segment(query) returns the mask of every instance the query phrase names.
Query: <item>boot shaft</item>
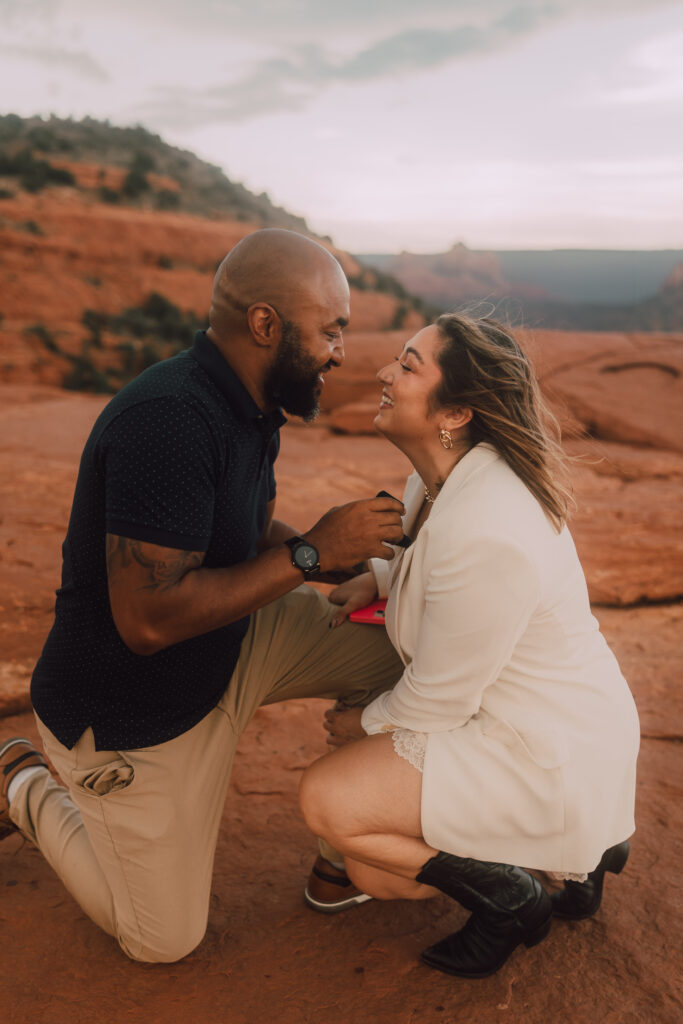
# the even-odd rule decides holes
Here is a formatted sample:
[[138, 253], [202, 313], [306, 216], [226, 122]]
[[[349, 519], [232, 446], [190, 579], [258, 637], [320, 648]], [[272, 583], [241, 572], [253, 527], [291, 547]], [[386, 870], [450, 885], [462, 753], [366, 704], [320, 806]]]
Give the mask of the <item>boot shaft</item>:
[[486, 910], [493, 912], [514, 913], [535, 899], [539, 899], [543, 890], [539, 883], [527, 872], [516, 866], [457, 857], [440, 851], [436, 856], [427, 861], [415, 879], [419, 882], [431, 885], [450, 896], [470, 911]]

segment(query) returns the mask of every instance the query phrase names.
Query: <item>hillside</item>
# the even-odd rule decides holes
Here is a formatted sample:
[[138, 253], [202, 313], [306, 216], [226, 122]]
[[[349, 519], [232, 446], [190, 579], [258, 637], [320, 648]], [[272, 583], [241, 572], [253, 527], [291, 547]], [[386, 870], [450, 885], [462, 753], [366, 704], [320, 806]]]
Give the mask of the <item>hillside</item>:
[[430, 254], [366, 255], [358, 257], [362, 262], [395, 276], [406, 288], [441, 310], [483, 301], [494, 304], [499, 313], [516, 323], [549, 328], [588, 330], [651, 330], [678, 331], [683, 329], [683, 250], [640, 252], [561, 250], [544, 252], [524, 251], [474, 251], [459, 243], [445, 253]]
[[267, 194], [255, 195], [239, 183], [231, 181], [219, 168], [201, 160], [190, 152], [173, 147], [140, 126], [123, 128], [89, 118], [77, 121], [54, 118], [23, 118], [10, 114], [0, 117], [0, 176], [10, 174], [15, 185], [36, 193], [51, 183], [72, 185], [82, 193], [110, 204], [161, 210], [180, 210], [205, 216], [220, 215], [231, 219], [307, 232], [306, 221], [272, 204]]
[[[244, 235], [262, 226], [276, 226], [306, 232], [305, 222], [272, 205], [266, 196], [255, 196], [216, 169], [141, 129], [119, 129], [93, 121], [24, 120], [10, 115], [0, 119], [0, 382], [37, 381], [82, 390], [113, 392], [149, 364], [189, 345], [195, 329], [205, 325], [212, 275], [223, 256]], [[339, 259], [352, 285], [353, 330], [378, 331], [424, 324], [423, 305], [388, 275], [362, 266], [348, 254], [335, 249], [328, 240], [320, 239]]]

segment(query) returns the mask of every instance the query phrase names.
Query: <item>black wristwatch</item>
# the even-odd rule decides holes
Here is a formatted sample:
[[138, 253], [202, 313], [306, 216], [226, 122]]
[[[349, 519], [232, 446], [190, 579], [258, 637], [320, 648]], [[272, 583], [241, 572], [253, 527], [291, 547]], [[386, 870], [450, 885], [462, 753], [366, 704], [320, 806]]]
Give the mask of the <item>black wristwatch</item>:
[[290, 548], [292, 565], [301, 570], [306, 580], [316, 577], [320, 572], [319, 552], [314, 546], [299, 536], [295, 536], [285, 541], [285, 544]]

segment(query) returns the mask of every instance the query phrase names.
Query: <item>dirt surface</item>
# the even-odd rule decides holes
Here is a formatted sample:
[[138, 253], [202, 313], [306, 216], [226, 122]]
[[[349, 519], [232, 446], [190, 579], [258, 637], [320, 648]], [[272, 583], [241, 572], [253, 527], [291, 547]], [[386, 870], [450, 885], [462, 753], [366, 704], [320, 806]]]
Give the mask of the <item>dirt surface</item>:
[[[297, 787], [303, 768], [325, 750], [320, 721], [323, 702], [297, 702], [260, 710], [241, 741], [219, 841], [208, 933], [200, 947], [182, 963], [166, 966], [134, 965], [82, 914], [38, 852], [16, 835], [0, 844], [2, 964], [0, 971], [0, 1021], [42, 1024], [202, 1021], [206, 1024], [363, 1024], [376, 1021], [388, 1024], [487, 1024], [491, 1022], [593, 1024], [672, 1024], [683, 1016], [676, 984], [676, 952], [681, 946], [680, 859], [676, 836], [681, 834], [681, 637], [680, 522], [681, 455], [670, 447], [648, 448], [592, 440], [579, 446], [593, 461], [577, 465], [575, 482], [581, 506], [573, 529], [593, 594], [604, 601], [595, 611], [625, 670], [640, 710], [643, 738], [638, 787], [637, 830], [629, 863], [619, 878], [608, 876], [603, 907], [590, 922], [556, 922], [547, 941], [531, 950], [518, 950], [498, 974], [481, 982], [447, 978], [419, 964], [419, 950], [462, 924], [466, 913], [444, 897], [423, 903], [370, 903], [332, 918], [316, 914], [304, 906], [301, 893], [316, 848], [297, 811]], [[28, 679], [50, 623], [63, 539], [81, 447], [104, 399], [23, 384], [0, 387], [0, 714], [0, 740], [17, 733], [37, 738], [27, 700]], [[408, 468], [405, 459], [378, 437], [336, 435], [323, 427], [287, 426], [278, 468], [280, 516], [305, 529], [330, 505], [385, 489], [399, 495]]]
[[[682, 823], [673, 778], [683, 775], [681, 744], [645, 739], [641, 755], [637, 818], [639, 825], [630, 862], [619, 877], [608, 876], [602, 909], [588, 922], [556, 922], [547, 940], [531, 950], [519, 949], [499, 973], [480, 982], [449, 978], [419, 964], [419, 951], [465, 922], [465, 912], [443, 896], [424, 903], [370, 903], [330, 918], [316, 914], [303, 905], [302, 888], [315, 850], [297, 809], [296, 794], [302, 767], [325, 749], [318, 724], [323, 703], [309, 701], [260, 710], [241, 741], [219, 840], [208, 932], [201, 946], [183, 962], [170, 965], [135, 965], [81, 913], [37, 851], [17, 837], [6, 839], [0, 848], [3, 1021], [43, 1024], [107, 1024], [124, 1021], [146, 1024], [201, 1021], [205, 1024], [364, 1024], [377, 1021], [386, 1024], [513, 1024], [597, 1024], [673, 1024], [682, 1018], [676, 991], [676, 949], [680, 950], [680, 895], [675, 836]], [[0, 720], [0, 738], [18, 733], [36, 736], [29, 714]]]

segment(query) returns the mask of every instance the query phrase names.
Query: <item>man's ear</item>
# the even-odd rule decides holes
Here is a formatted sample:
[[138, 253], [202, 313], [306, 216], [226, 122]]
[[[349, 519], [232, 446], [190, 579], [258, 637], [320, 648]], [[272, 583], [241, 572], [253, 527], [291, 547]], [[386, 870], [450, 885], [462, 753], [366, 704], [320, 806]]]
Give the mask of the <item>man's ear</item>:
[[257, 345], [266, 348], [273, 348], [279, 344], [281, 337], [281, 320], [275, 309], [267, 303], [255, 303], [247, 309], [247, 320], [250, 331]]

